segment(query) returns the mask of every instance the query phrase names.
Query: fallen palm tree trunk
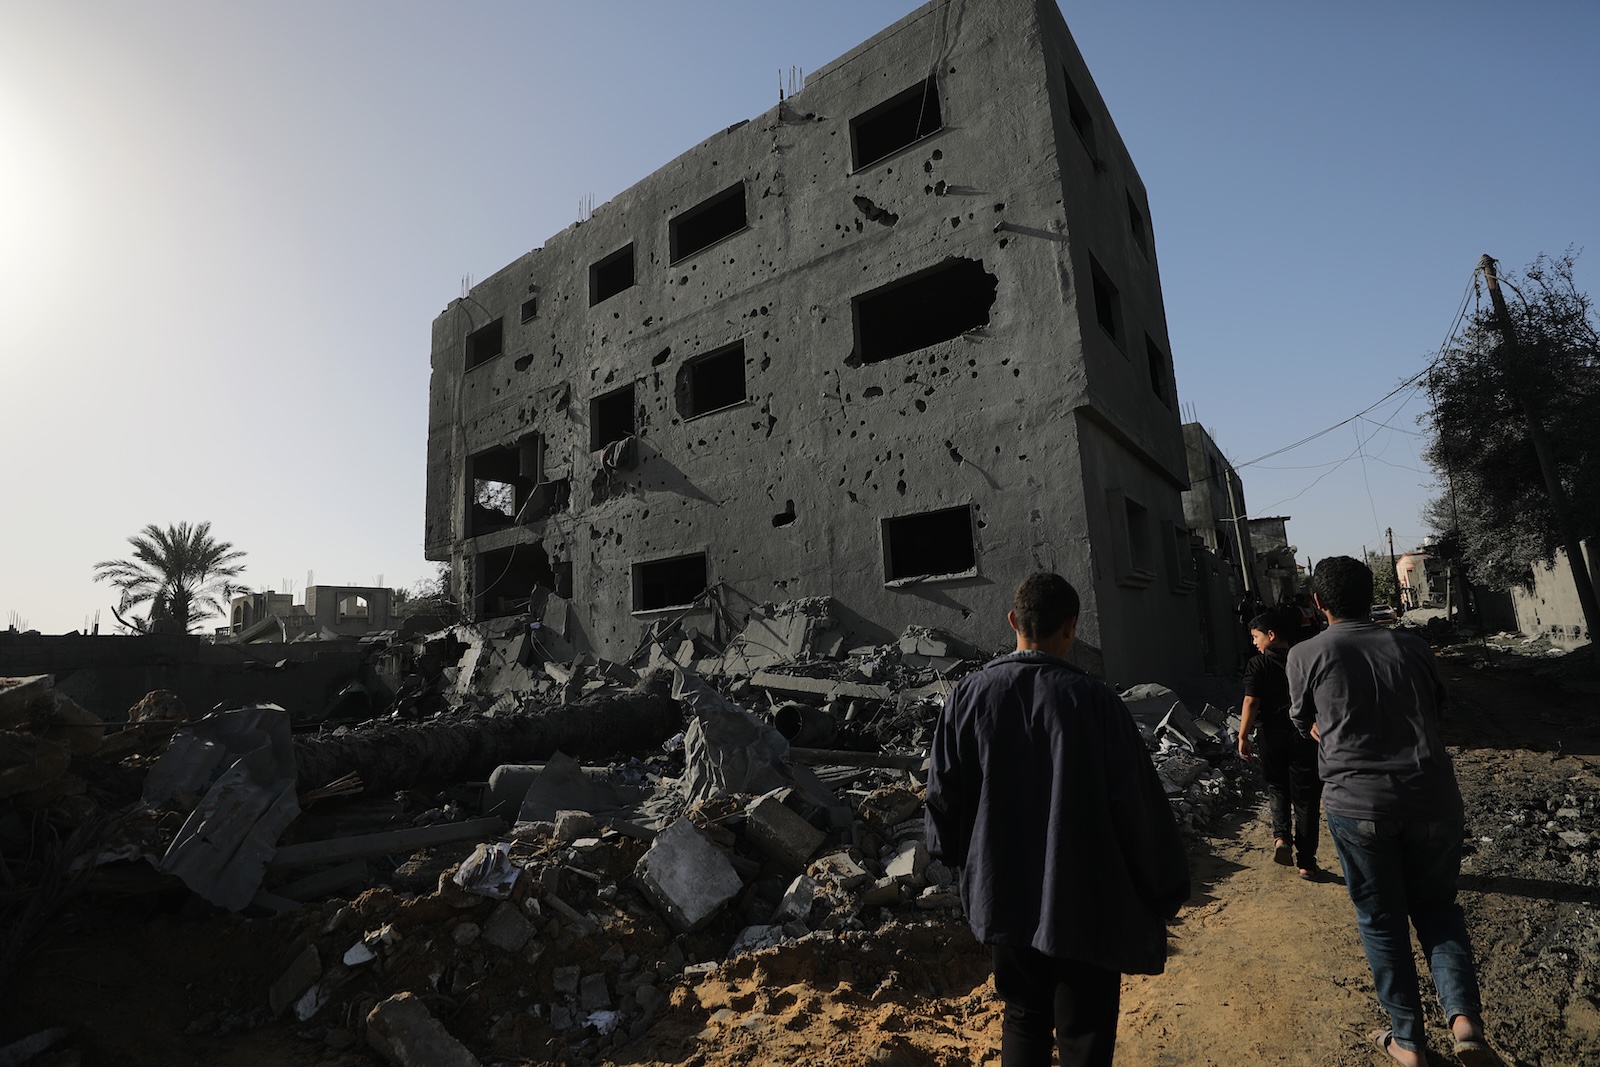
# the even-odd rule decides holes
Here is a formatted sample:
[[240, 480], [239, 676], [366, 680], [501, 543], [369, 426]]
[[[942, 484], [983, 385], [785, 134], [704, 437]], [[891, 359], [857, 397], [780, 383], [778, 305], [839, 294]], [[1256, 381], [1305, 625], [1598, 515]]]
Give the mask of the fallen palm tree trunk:
[[294, 740], [297, 778], [301, 791], [317, 789], [351, 773], [358, 775], [369, 794], [484, 779], [500, 764], [546, 760], [558, 750], [578, 759], [594, 759], [656, 746], [683, 729], [684, 717], [680, 706], [668, 697], [651, 693], [630, 692], [593, 696], [573, 704], [530, 713], [435, 723], [380, 725], [344, 735]]

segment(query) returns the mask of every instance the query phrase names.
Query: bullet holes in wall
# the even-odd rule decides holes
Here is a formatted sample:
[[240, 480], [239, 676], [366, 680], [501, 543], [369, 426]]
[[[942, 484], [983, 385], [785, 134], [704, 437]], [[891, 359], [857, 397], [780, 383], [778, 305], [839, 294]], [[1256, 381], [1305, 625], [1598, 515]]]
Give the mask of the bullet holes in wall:
[[980, 261], [958, 257], [856, 297], [852, 302], [856, 344], [855, 355], [860, 364], [872, 363], [898, 356], [954, 337], [988, 324], [997, 291], [997, 277], [985, 271]]

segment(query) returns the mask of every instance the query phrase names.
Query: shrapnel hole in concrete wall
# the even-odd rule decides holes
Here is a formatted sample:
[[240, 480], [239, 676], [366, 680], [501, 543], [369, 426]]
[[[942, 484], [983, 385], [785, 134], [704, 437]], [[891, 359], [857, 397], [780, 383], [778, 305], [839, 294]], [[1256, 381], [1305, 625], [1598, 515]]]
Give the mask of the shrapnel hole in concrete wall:
[[743, 181], [711, 197], [669, 221], [670, 262], [674, 263], [744, 229], [747, 224], [745, 189]]
[[1148, 259], [1150, 255], [1146, 230], [1146, 224], [1144, 216], [1135, 201], [1131, 193], [1127, 193], [1126, 197], [1130, 228], [1136, 245], [1144, 256]]
[[981, 262], [963, 258], [955, 259], [856, 297], [851, 303], [855, 321], [856, 357], [863, 364], [884, 360], [961, 335], [965, 331], [989, 324], [989, 312], [996, 299], [998, 278], [984, 270]]
[[1091, 254], [1090, 262], [1095, 314], [1097, 322], [1108, 335], [1121, 346], [1123, 335], [1119, 290], [1110, 280], [1096, 259]]
[[635, 430], [634, 408], [635, 386], [632, 383], [595, 398], [591, 403], [591, 451], [596, 451], [615, 441], [620, 441], [634, 434]]
[[521, 317], [520, 321], [525, 324], [531, 321], [537, 317], [537, 297], [530, 297], [522, 302], [520, 312]]
[[1152, 391], [1163, 403], [1170, 407], [1169, 391], [1167, 387], [1167, 371], [1168, 361], [1165, 354], [1148, 335], [1145, 335], [1145, 347]]
[[923, 578], [957, 576], [974, 573], [976, 566], [975, 544], [971, 506], [962, 506], [883, 520], [885, 581], [891, 583]]
[[477, 599], [477, 613], [479, 617], [495, 617], [523, 613], [529, 610], [533, 590], [539, 585], [552, 590], [557, 583], [544, 546], [535, 543], [514, 545], [508, 548], [483, 553], [476, 558], [480, 593]]
[[931, 74], [925, 81], [906, 90], [852, 119], [850, 125], [853, 168], [857, 170], [868, 166], [941, 129], [943, 124], [937, 78]]
[[681, 376], [680, 411], [685, 418], [693, 418], [742, 403], [747, 399], [745, 372], [745, 350], [743, 340], [687, 363]]
[[467, 516], [467, 536], [474, 537], [511, 526], [534, 485], [534, 479], [524, 475], [520, 449], [506, 447], [492, 447], [469, 457]]
[[502, 354], [503, 350], [503, 320], [497, 317], [494, 321], [470, 333], [466, 339], [465, 356], [467, 369], [472, 369]]
[[690, 606], [706, 589], [708, 569], [706, 555], [699, 553], [673, 558], [634, 564], [632, 568], [634, 611], [649, 611]]
[[341, 622], [369, 618], [370, 608], [368, 600], [365, 596], [351, 594], [340, 599], [337, 604], [336, 618]]
[[1095, 144], [1093, 118], [1085, 101], [1075, 84], [1070, 74], [1063, 67], [1062, 74], [1068, 105], [1068, 117], [1070, 123], [1080, 138], [1092, 159], [1098, 159]]
[[596, 262], [590, 268], [590, 307], [594, 306], [608, 298], [635, 285], [634, 245], [630, 243], [624, 247]]

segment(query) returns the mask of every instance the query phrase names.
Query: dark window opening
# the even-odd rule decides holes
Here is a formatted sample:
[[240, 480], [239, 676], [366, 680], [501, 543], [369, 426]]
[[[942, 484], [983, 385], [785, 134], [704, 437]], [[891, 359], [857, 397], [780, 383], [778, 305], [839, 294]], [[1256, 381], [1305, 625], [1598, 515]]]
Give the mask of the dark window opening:
[[706, 555], [702, 553], [688, 556], [633, 565], [633, 595], [635, 611], [647, 611], [690, 606], [708, 588]]
[[1096, 156], [1092, 115], [1085, 101], [1070, 76], [1063, 68], [1063, 79], [1067, 97], [1069, 121], [1087, 149], [1091, 158]]
[[1130, 499], [1119, 489], [1107, 489], [1106, 493], [1107, 517], [1111, 530], [1115, 577], [1118, 584], [1127, 588], [1142, 589], [1149, 585], [1155, 575], [1155, 552], [1147, 509]]
[[596, 398], [591, 403], [591, 450], [599, 450], [613, 442], [622, 440], [635, 434], [634, 386], [630, 384]]
[[1168, 377], [1168, 361], [1165, 354], [1147, 334], [1145, 343], [1151, 388], [1157, 398], [1170, 407], [1169, 393], [1167, 385]]
[[349, 594], [337, 601], [336, 608], [336, 616], [338, 622], [365, 620], [370, 617], [370, 604], [367, 597], [357, 594]]
[[742, 403], [747, 399], [745, 375], [745, 352], [743, 341], [687, 363], [680, 375], [680, 410], [685, 418], [692, 418]]
[[590, 306], [594, 306], [635, 284], [634, 247], [631, 243], [590, 266]]
[[1148, 258], [1149, 252], [1145, 217], [1129, 193], [1127, 197], [1127, 207], [1130, 226], [1135, 243], [1141, 252]]
[[1125, 498], [1128, 541], [1130, 560], [1135, 571], [1154, 575], [1155, 570], [1154, 557], [1151, 541], [1150, 523], [1147, 509], [1133, 501]]
[[470, 370], [502, 354], [503, 350], [503, 320], [498, 318], [492, 322], [469, 334], [466, 340], [466, 367]]
[[853, 119], [850, 124], [853, 169], [864, 168], [941, 129], [943, 124], [937, 78], [931, 77]]
[[854, 298], [853, 307], [858, 358], [861, 363], [874, 363], [962, 335], [965, 331], [987, 325], [997, 291], [997, 278], [984, 270], [981, 262], [968, 259], [952, 259], [936, 267]]
[[533, 320], [537, 317], [537, 298], [531, 297], [521, 304], [520, 314], [522, 323], [526, 323]]
[[974, 572], [976, 567], [974, 534], [970, 505], [931, 512], [883, 520], [886, 580], [892, 582], [918, 578], [960, 576]]
[[542, 545], [535, 543], [514, 545], [508, 548], [483, 553], [477, 557], [478, 588], [482, 591], [477, 599], [478, 616], [482, 618], [528, 613], [536, 588], [553, 589], [557, 581], [548, 557]]
[[1109, 336], [1120, 344], [1122, 335], [1121, 324], [1121, 314], [1118, 289], [1113, 285], [1098, 263], [1092, 256], [1090, 261], [1092, 289], [1096, 321]]
[[670, 261], [674, 263], [719, 241], [745, 228], [747, 224], [745, 188], [742, 182], [719, 193], [671, 220], [669, 224]]

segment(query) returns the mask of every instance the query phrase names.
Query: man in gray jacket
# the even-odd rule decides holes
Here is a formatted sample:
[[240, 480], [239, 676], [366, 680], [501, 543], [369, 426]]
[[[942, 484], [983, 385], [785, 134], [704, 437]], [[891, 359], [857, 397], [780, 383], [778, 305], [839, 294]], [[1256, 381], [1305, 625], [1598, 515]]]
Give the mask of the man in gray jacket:
[[1291, 648], [1287, 661], [1292, 719], [1300, 732], [1319, 742], [1318, 758], [1327, 823], [1343, 868], [1379, 1001], [1390, 1017], [1391, 1028], [1370, 1034], [1375, 1044], [1407, 1067], [1428, 1063], [1419, 981], [1409, 940], [1414, 925], [1452, 1032], [1454, 1055], [1468, 1067], [1501, 1064], [1484, 1039], [1480, 997], [1469, 937], [1456, 894], [1464, 826], [1463, 802], [1439, 727], [1446, 696], [1430, 649], [1418, 636], [1370, 623], [1373, 579], [1367, 564], [1343, 555], [1320, 561], [1313, 582], [1317, 606], [1328, 617], [1329, 629]]

